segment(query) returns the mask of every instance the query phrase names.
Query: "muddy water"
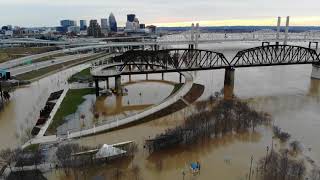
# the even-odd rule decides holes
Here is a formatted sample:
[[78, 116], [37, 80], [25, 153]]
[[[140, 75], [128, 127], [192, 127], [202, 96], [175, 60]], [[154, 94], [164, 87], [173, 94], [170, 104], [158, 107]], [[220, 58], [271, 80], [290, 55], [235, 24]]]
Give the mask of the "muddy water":
[[[94, 125], [98, 126], [98, 125], [119, 119], [121, 119], [135, 114], [141, 112], [155, 104], [159, 103], [169, 96], [173, 89], [176, 83], [171, 81], [164, 81], [158, 80], [159, 76], [154, 80], [139, 80], [140, 77], [131, 77], [131, 81], [125, 82], [127, 78], [122, 79], [123, 82], [122, 87], [126, 93], [124, 96], [116, 96], [113, 94], [109, 96], [102, 96], [97, 99], [95, 95], [88, 95], [83, 98], [87, 99], [80, 105], [75, 113], [70, 115], [66, 117], [66, 122], [58, 128], [58, 134], [67, 134], [67, 132], [79, 131], [81, 128], [84, 129], [93, 128]], [[94, 113], [98, 113], [100, 117], [96, 118], [94, 117]], [[85, 118], [81, 119], [80, 115], [84, 114]], [[100, 87], [103, 87], [103, 82], [100, 82]]]
[[[272, 134], [269, 128], [260, 127], [255, 134], [249, 134], [229, 135], [220, 139], [213, 139], [206, 143], [193, 145], [186, 148], [175, 148], [169, 151], [163, 151], [156, 154], [149, 155], [142, 147], [144, 140], [157, 134], [162, 132], [166, 129], [178, 125], [183, 119], [184, 113], [189, 109], [185, 109], [163, 118], [135, 126], [91, 137], [82, 138], [77, 142], [87, 145], [93, 145], [106, 143], [109, 144], [130, 140], [136, 141], [140, 146], [140, 151], [131, 163], [123, 168], [129, 167], [133, 164], [137, 164], [141, 169], [141, 172], [144, 179], [182, 179], [182, 169], [187, 169], [186, 164], [192, 161], [200, 161], [202, 170], [199, 177], [191, 178], [188, 172], [185, 179], [239, 179], [247, 174], [249, 170], [250, 160], [252, 155], [255, 161], [265, 155], [266, 147], [271, 145], [272, 139]], [[320, 128], [320, 84], [319, 80], [310, 80], [311, 69], [311, 65], [293, 65], [291, 66], [259, 67], [260, 68], [242, 68], [236, 69], [235, 76], [235, 94], [240, 98], [248, 101], [252, 107], [258, 110], [269, 112], [273, 116], [276, 125], [289, 132], [293, 138], [302, 142], [307, 148], [311, 148], [310, 156], [316, 161], [320, 163], [320, 145], [317, 139]], [[199, 100], [205, 99], [211, 95], [216, 91], [220, 91], [223, 86], [224, 70], [197, 72], [195, 77], [197, 83], [205, 84], [205, 92]], [[232, 58], [238, 50], [261, 45], [260, 43], [244, 42], [240, 43], [226, 43], [201, 45], [200, 48], [208, 49], [223, 52], [227, 58]], [[6, 142], [8, 130], [4, 129], [13, 126], [13, 129], [17, 128], [16, 122], [23, 122], [23, 118], [13, 121], [7, 119], [3, 120], [3, 117], [15, 117], [12, 113], [16, 111], [15, 107], [8, 110], [4, 113], [0, 114], [1, 120], [7, 123], [0, 124], [1, 142]], [[107, 169], [102, 167], [90, 171], [90, 179], [98, 175], [107, 174]], [[54, 172], [46, 174], [49, 179], [68, 179], [62, 174], [58, 175]], [[167, 74], [165, 79], [178, 81], [178, 76], [171, 74]], [[225, 164], [224, 158], [231, 158], [231, 164]], [[162, 163], [162, 171], [156, 165], [161, 159]], [[144, 76], [138, 76], [137, 79], [144, 79]], [[307, 42], [300, 44], [306, 46]], [[18, 104], [24, 102], [21, 99]], [[13, 104], [14, 107], [19, 105]], [[1, 132], [3, 128], [5, 132]]]
[[[275, 124], [291, 134], [293, 139], [301, 141], [307, 148], [311, 148], [310, 156], [316, 161], [320, 162], [320, 145], [317, 140], [320, 128], [320, 80], [311, 80], [310, 76], [311, 72], [311, 65], [293, 65], [291, 66], [259, 67], [260, 68], [242, 68], [236, 69], [235, 76], [235, 94], [240, 98], [248, 101], [252, 107], [260, 111], [265, 111], [270, 113], [275, 120]], [[202, 169], [200, 176], [193, 178], [187, 172], [186, 179], [240, 179], [245, 177], [249, 170], [250, 160], [251, 155], [254, 159], [254, 163], [265, 155], [267, 146], [271, 147], [272, 137], [272, 133], [270, 128], [260, 127], [258, 131], [254, 134], [247, 134], [231, 135], [218, 139], [214, 139], [205, 143], [182, 148], [180, 147], [150, 155], [144, 151], [140, 151], [133, 161], [132, 164], [138, 164], [141, 169], [143, 179], [182, 179], [182, 170], [188, 171], [186, 165], [192, 161], [200, 161]], [[159, 133], [170, 127], [173, 127], [182, 122], [184, 111], [188, 110], [181, 111], [160, 119], [110, 133], [103, 134], [93, 137], [82, 138], [79, 143], [90, 145], [105, 143], [109, 144], [129, 140], [134, 140], [141, 145], [144, 139]], [[224, 70], [196, 72], [196, 82], [205, 85], [205, 92], [199, 100], [206, 99], [216, 91], [220, 91], [223, 86]], [[261, 45], [258, 43], [244, 43], [225, 43], [210, 45], [201, 45], [200, 48], [215, 50], [224, 53], [230, 60], [236, 53], [239, 50]], [[98, 174], [104, 174], [105, 168], [90, 170], [90, 178], [94, 177]], [[231, 164], [227, 164], [223, 161], [226, 157], [231, 158]], [[162, 162], [162, 170], [158, 169], [156, 164], [160, 161]], [[274, 143], [275, 148], [281, 146], [276, 142]], [[65, 179], [62, 175], [60, 179]], [[307, 43], [301, 45], [306, 46]]]
[[62, 71], [58, 73], [47, 77], [33, 83], [27, 86], [18, 88], [11, 94], [12, 98], [3, 111], [0, 111], [0, 148], [13, 147], [20, 144], [22, 140], [25, 135], [25, 130], [32, 127], [37, 119], [40, 111], [43, 107], [50, 93], [61, 89], [67, 86], [67, 80], [69, 76], [89, 66], [87, 65], [80, 65], [67, 70]]

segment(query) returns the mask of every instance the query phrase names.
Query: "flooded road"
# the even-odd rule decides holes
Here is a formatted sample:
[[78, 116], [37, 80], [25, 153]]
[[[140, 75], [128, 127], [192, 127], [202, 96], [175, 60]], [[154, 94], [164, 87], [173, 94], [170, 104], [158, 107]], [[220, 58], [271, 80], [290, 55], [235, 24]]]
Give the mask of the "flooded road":
[[89, 66], [88, 64], [78, 66], [68, 69], [34, 82], [24, 87], [20, 87], [11, 93], [12, 98], [3, 111], [0, 111], [0, 148], [14, 147], [21, 144], [25, 139], [26, 135], [25, 130], [32, 128], [40, 114], [40, 111], [44, 106], [50, 93], [61, 89], [68, 86], [67, 79], [73, 74]]
[[[234, 135], [230, 134], [219, 139], [213, 139], [204, 143], [195, 144], [188, 147], [179, 147], [149, 155], [143, 147], [144, 140], [179, 124], [183, 121], [185, 113], [189, 109], [187, 108], [162, 118], [127, 128], [77, 140], [80, 144], [89, 145], [118, 143], [124, 141], [133, 140], [139, 144], [140, 151], [129, 164], [124, 165], [123, 170], [138, 164], [143, 179], [182, 179], [182, 170], [188, 171], [187, 163], [198, 160], [201, 164], [201, 174], [195, 178], [187, 174], [185, 179], [226, 179], [237, 180], [245, 177], [249, 170], [251, 155], [254, 159], [254, 163], [265, 155], [267, 146], [271, 145], [273, 135], [270, 127], [259, 127], [255, 134], [246, 133]], [[285, 131], [290, 133], [293, 139], [299, 140], [307, 148], [311, 148], [310, 154], [313, 160], [320, 163], [320, 145], [317, 139], [320, 129], [320, 80], [314, 80], [310, 78], [312, 65], [291, 65], [287, 66], [259, 67], [255, 68], [238, 68], [235, 72], [235, 95], [240, 98], [249, 102], [250, 106], [259, 111], [264, 111], [270, 113], [274, 119], [274, 123]], [[39, 102], [38, 104], [44, 103], [45, 99], [37, 100], [29, 97], [37, 97], [37, 93], [45, 92], [45, 87], [57, 87], [47, 81], [35, 83], [24, 92], [22, 88], [15, 91], [14, 98], [5, 111], [0, 113], [1, 121], [0, 127], [1, 143], [3, 147], [7, 146], [8, 138], [15, 143], [9, 143], [10, 147], [16, 143], [15, 132], [24, 121], [29, 112], [34, 112], [33, 104]], [[195, 77], [196, 83], [205, 85], [205, 91], [199, 100], [205, 100], [216, 91], [220, 91], [223, 87], [224, 77], [224, 70], [197, 72]], [[200, 48], [223, 52], [228, 59], [232, 58], [238, 50], [261, 45], [260, 43], [243, 42], [239, 43], [228, 43], [200, 45]], [[170, 91], [170, 85], [166, 85], [165, 93], [158, 93], [158, 98], [152, 99], [156, 91], [144, 92], [142, 93], [150, 93], [146, 98], [140, 101], [148, 104], [152, 104], [161, 99]], [[108, 167], [90, 169], [87, 179], [91, 179], [99, 175], [104, 175], [108, 178]], [[123, 105], [128, 104], [128, 99], [132, 105], [140, 102], [138, 90], [133, 95], [133, 100], [124, 98], [118, 101]], [[50, 172], [45, 175], [50, 179], [71, 179], [58, 172]], [[118, 100], [111, 97], [110, 102], [107, 98], [101, 101], [100, 106], [104, 109]], [[165, 79], [177, 82], [179, 77], [174, 74], [166, 74]], [[226, 157], [231, 158], [231, 164], [227, 164], [224, 160]], [[159, 79], [159, 75], [152, 75], [148, 79]], [[29, 96], [26, 101], [22, 98], [23, 94]], [[135, 80], [142, 79], [146, 76], [137, 76]], [[156, 166], [161, 161], [162, 169]], [[55, 79], [58, 75], [50, 78]], [[59, 83], [63, 86], [63, 82]]]

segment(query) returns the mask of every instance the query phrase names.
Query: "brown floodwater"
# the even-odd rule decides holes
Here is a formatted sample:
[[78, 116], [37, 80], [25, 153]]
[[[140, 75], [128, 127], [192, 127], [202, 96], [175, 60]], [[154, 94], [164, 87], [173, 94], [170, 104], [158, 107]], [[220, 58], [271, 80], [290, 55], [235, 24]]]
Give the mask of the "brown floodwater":
[[40, 110], [43, 108], [50, 93], [64, 88], [68, 86], [67, 79], [73, 74], [89, 66], [88, 64], [78, 66], [59, 72], [55, 74], [34, 82], [29, 85], [22, 87], [18, 88], [10, 94], [12, 97], [10, 101], [2, 111], [0, 111], [0, 148], [14, 147], [22, 144], [23, 137], [26, 137], [24, 133], [26, 129], [31, 128], [35, 123], [40, 114]]
[[[113, 94], [109, 96], [102, 96], [96, 99], [96, 95], [86, 95], [83, 103], [79, 105], [77, 111], [73, 114], [67, 116], [65, 123], [58, 127], [58, 134], [67, 134], [67, 132], [80, 131], [78, 130], [84, 129], [93, 128], [94, 124], [96, 126], [116, 120], [122, 119], [135, 114], [141, 112], [147, 108], [150, 108], [152, 105], [157, 104], [164, 100], [168, 97], [174, 88], [175, 83], [170, 81], [152, 80], [134, 80], [137, 78], [132, 76], [131, 81], [125, 82], [126, 78], [122, 78], [122, 88], [125, 89], [126, 93], [124, 96], [117, 96]], [[100, 87], [106, 86], [105, 82], [100, 82]], [[85, 114], [85, 118], [80, 118], [81, 114]], [[94, 118], [94, 114], [99, 114], [98, 118]], [[162, 77], [158, 75], [158, 79]]]
[[[267, 146], [271, 146], [272, 138], [272, 130], [268, 127], [259, 127], [255, 133], [231, 134], [218, 139], [212, 139], [206, 142], [192, 145], [183, 148], [179, 147], [149, 155], [143, 148], [144, 140], [162, 132], [181, 123], [186, 112], [190, 112], [189, 107], [162, 118], [123, 129], [76, 140], [81, 144], [87, 145], [110, 144], [131, 140], [139, 144], [140, 150], [133, 160], [123, 165], [121, 169], [129, 169], [133, 164], [140, 166], [142, 179], [182, 179], [182, 170], [189, 171], [187, 166], [190, 162], [197, 161], [201, 162], [201, 174], [193, 178], [188, 172], [185, 179], [226, 179], [237, 180], [245, 177], [249, 170], [251, 155], [254, 159], [254, 163], [265, 155]], [[320, 131], [320, 81], [310, 79], [312, 65], [292, 65], [283, 66], [248, 68], [238, 68], [235, 72], [235, 95], [242, 99], [247, 100], [252, 108], [270, 113], [274, 119], [274, 123], [284, 130], [290, 133], [293, 139], [299, 140], [306, 147], [311, 149], [308, 155], [316, 162], [320, 162], [320, 145], [317, 139]], [[19, 89], [15, 91], [14, 99], [0, 115], [0, 139], [3, 147], [10, 146], [17, 144], [17, 138], [15, 138], [15, 131], [19, 130], [19, 125], [26, 121], [24, 117], [33, 111], [34, 104], [43, 104], [45, 100], [38, 102], [35, 98], [46, 87], [51, 87], [51, 82], [35, 83], [26, 89]], [[196, 83], [205, 85], [205, 90], [199, 100], [205, 100], [216, 91], [220, 91], [223, 87], [224, 70], [195, 72]], [[227, 58], [232, 58], [238, 50], [261, 45], [260, 43], [246, 42], [238, 43], [225, 43], [200, 45], [201, 48], [223, 52]], [[91, 179], [97, 176], [107, 176], [111, 168], [103, 167], [90, 169], [87, 179]], [[69, 179], [60, 172], [53, 171], [45, 175], [50, 179]], [[179, 77], [175, 74], [171, 73], [165, 76], [166, 80], [177, 82]], [[151, 75], [148, 79], [159, 79], [159, 75]], [[135, 80], [143, 80], [146, 76], [136, 76]], [[162, 171], [156, 166], [160, 161], [162, 165]], [[102, 107], [110, 105], [103, 100]], [[231, 160], [230, 164], [224, 163], [226, 158]], [[117, 101], [126, 104], [126, 99]], [[23, 95], [31, 96], [24, 100]], [[304, 47], [308, 43], [302, 43]], [[275, 147], [279, 147], [276, 141]], [[113, 102], [117, 102], [116, 98]]]

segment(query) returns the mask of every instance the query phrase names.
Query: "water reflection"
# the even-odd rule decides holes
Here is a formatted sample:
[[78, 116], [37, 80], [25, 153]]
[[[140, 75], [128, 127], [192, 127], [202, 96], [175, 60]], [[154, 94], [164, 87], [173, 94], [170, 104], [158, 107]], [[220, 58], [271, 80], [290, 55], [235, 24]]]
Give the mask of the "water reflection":
[[36, 121], [39, 115], [40, 110], [43, 108], [50, 93], [59, 90], [68, 86], [67, 79], [73, 74], [89, 66], [89, 64], [85, 64], [77, 66], [64, 70], [55, 74], [34, 82], [29, 85], [22, 87], [17, 89], [11, 94], [12, 98], [10, 102], [3, 111], [0, 111], [0, 143], [1, 141], [0, 149], [8, 147], [14, 147], [21, 143], [21, 139], [25, 136], [24, 131], [28, 128], [32, 128]]
[[[58, 128], [57, 134], [64, 135], [68, 133], [68, 132], [79, 131], [83, 129], [93, 128], [94, 124], [96, 126], [112, 121], [118, 120], [135, 114], [141, 112], [155, 104], [159, 103], [169, 96], [173, 89], [176, 83], [167, 81], [155, 80], [140, 80], [136, 81], [127, 82], [122, 84], [122, 88], [125, 88], [127, 93], [125, 96], [117, 96], [113, 94], [109, 96], [101, 96], [96, 99], [95, 95], [88, 95], [84, 97], [85, 101], [80, 105], [75, 113], [70, 115], [65, 118], [66, 122]], [[81, 119], [81, 115], [85, 115], [85, 117]], [[98, 118], [93, 116], [98, 115]]]
[[310, 82], [309, 91], [308, 95], [313, 96], [320, 96], [320, 81], [319, 79], [315, 79], [311, 78]]

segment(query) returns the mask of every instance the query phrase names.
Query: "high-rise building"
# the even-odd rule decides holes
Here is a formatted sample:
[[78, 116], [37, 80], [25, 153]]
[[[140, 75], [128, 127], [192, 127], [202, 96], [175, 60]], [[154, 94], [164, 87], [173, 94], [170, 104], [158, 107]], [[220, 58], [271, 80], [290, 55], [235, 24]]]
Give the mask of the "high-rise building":
[[87, 30], [87, 24], [86, 20], [80, 20], [80, 29], [81, 31], [86, 30]]
[[68, 29], [68, 33], [72, 33], [76, 35], [80, 33], [80, 27], [78, 26], [69, 26]]
[[128, 14], [127, 17], [127, 21], [129, 22], [133, 22], [135, 18], [136, 15], [134, 14]]
[[70, 26], [77, 26], [77, 25], [76, 21], [72, 20], [61, 20], [60, 23], [61, 26], [66, 28]]
[[60, 32], [65, 33], [68, 31], [68, 27], [73, 26], [77, 26], [77, 25], [76, 21], [70, 20], [61, 20], [60, 22], [61, 28], [58, 28]]
[[151, 26], [147, 26], [147, 29], [149, 29], [150, 33], [155, 34], [156, 32], [157, 27], [153, 25], [149, 25]]
[[125, 32], [129, 33], [133, 33], [139, 31], [140, 28], [139, 21], [135, 14], [128, 14], [127, 16], [127, 20], [125, 30]]
[[145, 24], [140, 24], [140, 29], [145, 29]]
[[99, 25], [97, 20], [90, 20], [90, 22], [87, 32], [88, 30], [88, 36], [92, 36], [98, 38], [96, 37], [100, 37], [102, 36], [101, 31], [100, 25]]
[[101, 21], [101, 31], [103, 35], [104, 33], [105, 37], [107, 35], [109, 30], [109, 26], [108, 19], [104, 18], [102, 18]]
[[110, 31], [113, 32], [117, 32], [117, 22], [114, 15], [113, 14], [112, 12], [109, 17], [109, 23]]

